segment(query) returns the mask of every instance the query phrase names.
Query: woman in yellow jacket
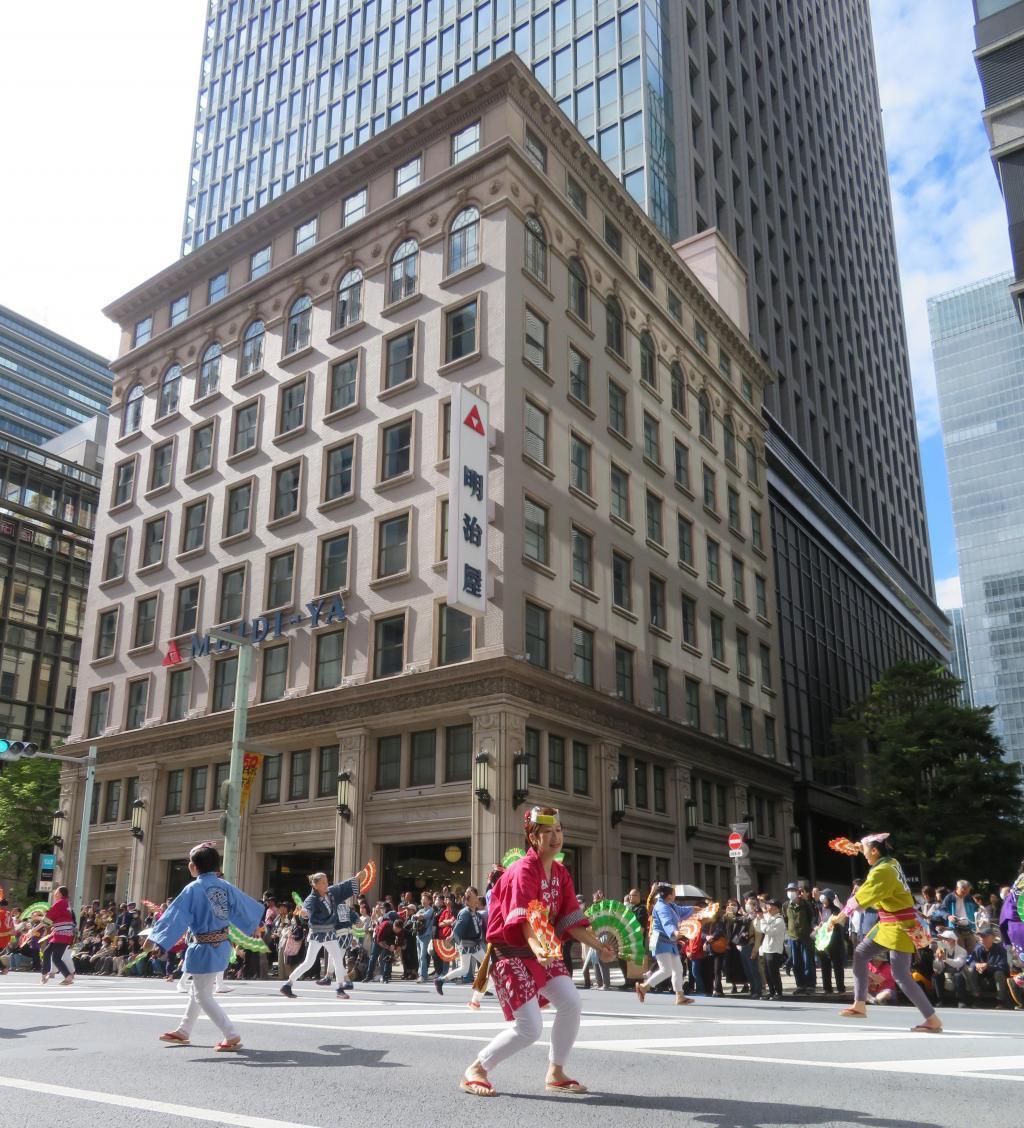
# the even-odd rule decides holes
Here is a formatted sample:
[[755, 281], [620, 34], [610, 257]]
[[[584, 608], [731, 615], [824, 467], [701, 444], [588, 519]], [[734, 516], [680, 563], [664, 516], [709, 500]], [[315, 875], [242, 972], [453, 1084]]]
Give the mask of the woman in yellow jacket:
[[857, 946], [853, 954], [854, 1004], [840, 1012], [843, 1017], [866, 1018], [866, 1001], [868, 993], [868, 965], [871, 960], [888, 959], [899, 990], [921, 1011], [924, 1021], [911, 1029], [916, 1032], [940, 1033], [942, 1025], [922, 988], [911, 976], [911, 958], [916, 948], [910, 933], [918, 924], [914, 904], [914, 899], [898, 861], [892, 857], [887, 841], [889, 833], [868, 835], [860, 840], [859, 847], [871, 867], [867, 877], [847, 902], [842, 912], [834, 915], [828, 921], [830, 927], [843, 923], [856, 908], [875, 908], [878, 912], [878, 922]]

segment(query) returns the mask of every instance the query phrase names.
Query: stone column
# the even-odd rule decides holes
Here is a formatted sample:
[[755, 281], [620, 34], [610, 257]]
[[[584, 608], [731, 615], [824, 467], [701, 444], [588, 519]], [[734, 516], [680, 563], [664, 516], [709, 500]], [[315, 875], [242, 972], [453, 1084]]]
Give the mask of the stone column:
[[157, 818], [155, 809], [159, 766], [155, 762], [138, 766], [139, 798], [146, 804], [142, 816], [142, 837], [133, 847], [132, 878], [129, 889], [129, 898], [139, 902], [143, 896], [158, 901], [163, 898], [152, 894], [163, 892], [163, 888], [157, 889], [156, 884], [158, 863], [154, 856], [154, 837]]
[[63, 765], [60, 773], [59, 784], [60, 789], [57, 807], [63, 811], [66, 817], [63, 847], [56, 849], [56, 865], [54, 875], [54, 885], [67, 884], [69, 888], [80, 879], [75, 872], [77, 860], [77, 836], [81, 825], [82, 813], [80, 809], [84, 787], [84, 776], [80, 770], [70, 765]]
[[[366, 840], [365, 823], [365, 799], [372, 789], [370, 746], [370, 733], [367, 728], [344, 729], [338, 731], [339, 757], [339, 771], [348, 771], [351, 775], [351, 819], [336, 816], [334, 843], [334, 877], [341, 880], [359, 871], [371, 856], [377, 861], [373, 845]], [[379, 888], [369, 890], [368, 896], [372, 905], [380, 892]]]
[[487, 756], [487, 787], [491, 802], [486, 806], [473, 795], [471, 821], [471, 880], [482, 892], [486, 884], [488, 871], [510, 847], [523, 845], [523, 812], [530, 799], [514, 807], [514, 758], [525, 750], [526, 711], [511, 708], [506, 705], [495, 705], [472, 710], [474, 771], [476, 767], [475, 757], [484, 752]]
[[692, 797], [692, 784], [691, 769], [689, 765], [675, 764], [671, 770], [671, 790], [674, 800], [675, 822], [675, 855], [673, 859], [672, 878], [674, 884], [692, 883], [694, 878], [691, 845], [686, 833], [686, 803]]
[[599, 843], [598, 856], [595, 860], [595, 872], [592, 876], [592, 888], [601, 888], [607, 891], [618, 890], [621, 883], [621, 824], [613, 828], [611, 819], [612, 811], [611, 784], [619, 775], [620, 744], [605, 741], [596, 744], [597, 762], [595, 773], [599, 814]]

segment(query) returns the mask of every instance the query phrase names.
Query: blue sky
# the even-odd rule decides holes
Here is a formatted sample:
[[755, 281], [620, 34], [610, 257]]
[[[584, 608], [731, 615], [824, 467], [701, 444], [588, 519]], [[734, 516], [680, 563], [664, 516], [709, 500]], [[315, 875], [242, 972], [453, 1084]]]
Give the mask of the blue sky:
[[982, 98], [973, 59], [973, 14], [970, 0], [871, 0], [884, 132], [886, 140], [902, 286], [935, 575], [941, 605], [959, 604], [956, 551], [927, 323], [926, 298], [1009, 269], [1010, 261], [1005, 215], [981, 119]]

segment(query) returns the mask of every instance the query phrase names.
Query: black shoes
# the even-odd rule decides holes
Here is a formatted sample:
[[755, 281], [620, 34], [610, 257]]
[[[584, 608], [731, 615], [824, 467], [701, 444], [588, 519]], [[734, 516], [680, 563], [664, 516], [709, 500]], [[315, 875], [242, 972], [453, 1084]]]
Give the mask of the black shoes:
[[336, 990], [335, 994], [339, 999], [348, 1000], [350, 997], [344, 989], [343, 987], [339, 986]]
[[330, 977], [324, 977], [316, 981], [317, 986], [328, 986], [332, 983]]
[[443, 980], [439, 977], [434, 979], [434, 986], [439, 996], [443, 996]]
[[280, 994], [290, 999], [296, 999], [297, 997], [293, 990], [290, 982], [286, 981], [279, 990]]

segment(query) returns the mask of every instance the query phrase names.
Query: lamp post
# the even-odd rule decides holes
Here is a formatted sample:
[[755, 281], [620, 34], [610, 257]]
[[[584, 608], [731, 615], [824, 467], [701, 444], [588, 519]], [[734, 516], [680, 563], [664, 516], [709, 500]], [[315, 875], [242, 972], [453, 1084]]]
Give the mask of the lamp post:
[[692, 798], [688, 798], [684, 803], [685, 825], [685, 836], [687, 840], [691, 839], [697, 834], [699, 829], [698, 817], [698, 805], [696, 800]]
[[135, 799], [131, 806], [131, 823], [130, 832], [133, 838], [130, 864], [125, 899], [130, 902], [134, 899], [133, 894], [134, 876], [137, 860], [137, 854], [139, 846], [144, 837], [144, 832], [142, 826], [142, 818], [145, 811], [145, 802], [140, 798]]
[[489, 757], [486, 751], [480, 750], [474, 756], [474, 794], [484, 807], [489, 809], [491, 802], [491, 797], [488, 787], [488, 775]]
[[513, 793], [513, 809], [517, 808], [529, 795], [529, 763], [527, 753], [520, 751], [513, 758], [513, 778], [514, 782]]
[[64, 833], [67, 819], [65, 814], [62, 809], [58, 808], [53, 813], [52, 817], [51, 838], [54, 845], [59, 848], [63, 848], [64, 844]]
[[614, 829], [625, 817], [626, 789], [625, 783], [621, 778], [617, 777], [611, 781], [611, 824]]
[[344, 770], [337, 774], [337, 811], [339, 816], [347, 821], [351, 821], [352, 813], [350, 804], [351, 798], [351, 772]]

